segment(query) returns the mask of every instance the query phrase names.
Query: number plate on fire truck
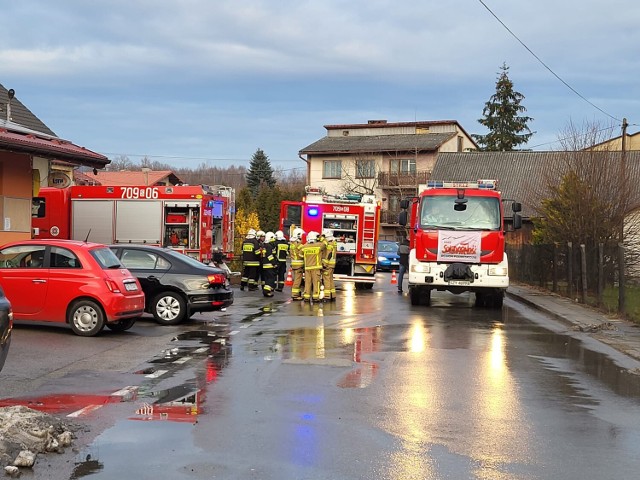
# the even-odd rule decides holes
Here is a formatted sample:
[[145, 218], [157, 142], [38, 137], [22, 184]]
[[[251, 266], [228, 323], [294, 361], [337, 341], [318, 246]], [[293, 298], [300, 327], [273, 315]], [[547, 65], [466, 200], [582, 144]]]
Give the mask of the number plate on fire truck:
[[451, 280], [450, 282], [449, 280], [449, 285], [466, 286], [470, 285], [470, 283], [469, 281], [457, 280]]

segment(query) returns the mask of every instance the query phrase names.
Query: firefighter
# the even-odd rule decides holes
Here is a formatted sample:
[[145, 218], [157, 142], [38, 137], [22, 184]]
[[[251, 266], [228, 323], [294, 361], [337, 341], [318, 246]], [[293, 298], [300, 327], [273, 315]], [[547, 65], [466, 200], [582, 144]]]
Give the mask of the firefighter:
[[304, 262], [305, 287], [303, 297], [304, 302], [312, 301], [316, 302], [320, 301], [320, 292], [321, 278], [322, 260], [326, 247], [322, 242], [318, 241], [319, 233], [311, 231], [307, 236], [307, 243], [300, 248]]
[[241, 279], [241, 291], [248, 285], [248, 290], [252, 291], [257, 289], [257, 277], [260, 261], [258, 254], [259, 250], [259, 246], [255, 229], [250, 229], [247, 233], [246, 237], [242, 245], [242, 251], [243, 271]]
[[334, 237], [332, 230], [325, 229], [323, 232], [324, 241], [326, 248], [322, 261], [322, 278], [324, 289], [324, 299], [330, 301], [336, 301], [336, 290], [333, 276], [336, 263], [337, 247], [337, 243]]
[[292, 274], [293, 280], [291, 292], [293, 300], [302, 300], [303, 298], [301, 288], [303, 280], [304, 266], [304, 261], [301, 250], [302, 244], [302, 236], [305, 232], [300, 228], [295, 228], [290, 235], [289, 254], [291, 261]]
[[278, 260], [276, 256], [276, 245], [275, 234], [272, 232], [266, 232], [265, 239], [261, 251], [263, 283], [262, 289], [264, 297], [273, 297], [276, 286], [276, 273], [278, 266]]
[[261, 230], [257, 230], [256, 237], [258, 244], [257, 254], [260, 262], [259, 263], [257, 272], [256, 277], [256, 282], [257, 286], [261, 288], [264, 284], [264, 279], [262, 269], [263, 249], [265, 236], [265, 232]]
[[289, 255], [289, 244], [286, 240], [282, 231], [278, 230], [275, 234], [276, 250], [276, 254], [278, 262], [278, 266], [276, 274], [276, 291], [282, 292], [284, 288], [287, 266], [287, 258]]

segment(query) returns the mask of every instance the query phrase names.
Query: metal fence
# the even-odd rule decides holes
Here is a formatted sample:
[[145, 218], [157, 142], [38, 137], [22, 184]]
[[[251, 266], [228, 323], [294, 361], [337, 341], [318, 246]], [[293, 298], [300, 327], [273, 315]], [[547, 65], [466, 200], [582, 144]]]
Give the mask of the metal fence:
[[[509, 273], [511, 280], [540, 287], [583, 303], [603, 308], [607, 302], [611, 308], [611, 297], [605, 302], [605, 293], [614, 298], [619, 295], [619, 286], [621, 264], [620, 259], [624, 259], [625, 252], [621, 247], [601, 244], [589, 246], [589, 245], [566, 244], [518, 245], [508, 245], [506, 250], [509, 258]], [[623, 287], [632, 286], [634, 279], [623, 276]]]

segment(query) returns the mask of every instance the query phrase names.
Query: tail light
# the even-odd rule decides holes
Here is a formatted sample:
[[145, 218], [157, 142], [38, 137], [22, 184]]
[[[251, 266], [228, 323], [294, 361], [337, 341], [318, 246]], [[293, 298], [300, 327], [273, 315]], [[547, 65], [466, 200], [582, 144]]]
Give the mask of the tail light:
[[110, 292], [115, 293], [121, 293], [121, 291], [118, 286], [117, 283], [112, 280], [108, 279], [105, 279], [105, 281], [106, 285]]
[[212, 274], [207, 276], [209, 284], [220, 284], [224, 285], [226, 281], [226, 276], [223, 274]]

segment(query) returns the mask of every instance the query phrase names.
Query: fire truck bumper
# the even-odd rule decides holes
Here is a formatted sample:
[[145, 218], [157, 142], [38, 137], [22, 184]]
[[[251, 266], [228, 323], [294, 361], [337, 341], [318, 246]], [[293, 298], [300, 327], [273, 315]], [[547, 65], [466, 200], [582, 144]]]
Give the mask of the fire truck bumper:
[[446, 290], [456, 293], [467, 291], [481, 291], [487, 289], [505, 290], [509, 285], [508, 269], [500, 264], [496, 265], [485, 265], [461, 264], [457, 272], [452, 273], [452, 264], [443, 264], [421, 262], [410, 266], [409, 285], [422, 285], [437, 290]]

